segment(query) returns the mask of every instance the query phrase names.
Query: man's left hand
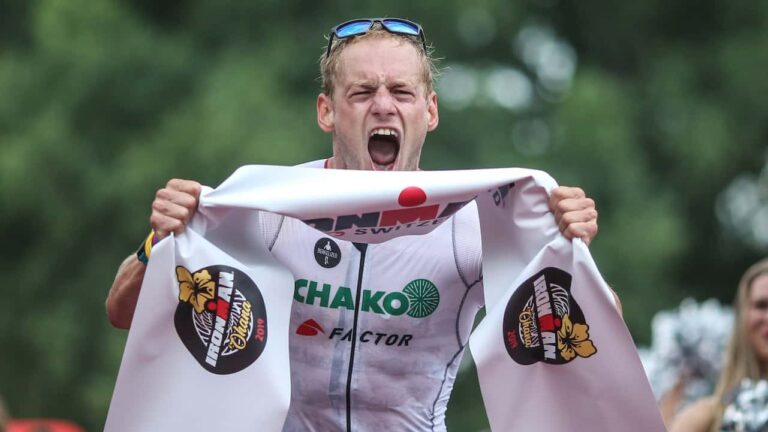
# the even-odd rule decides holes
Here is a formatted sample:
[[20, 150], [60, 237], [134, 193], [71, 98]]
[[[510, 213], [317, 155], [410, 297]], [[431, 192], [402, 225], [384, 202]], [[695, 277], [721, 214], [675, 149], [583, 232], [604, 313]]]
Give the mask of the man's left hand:
[[571, 187], [561, 186], [554, 189], [551, 194], [549, 200], [549, 206], [555, 217], [556, 222], [560, 230], [567, 239], [580, 238], [588, 245], [597, 234], [598, 230], [597, 219], [598, 213], [595, 207], [595, 203], [592, 199], [587, 197], [582, 189], [577, 187]]

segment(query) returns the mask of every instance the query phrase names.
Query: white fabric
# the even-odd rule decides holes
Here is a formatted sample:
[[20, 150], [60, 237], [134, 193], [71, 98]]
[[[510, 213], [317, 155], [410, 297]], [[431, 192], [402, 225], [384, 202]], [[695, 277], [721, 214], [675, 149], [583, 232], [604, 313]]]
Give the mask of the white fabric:
[[[614, 307], [610, 292], [582, 242], [562, 239], [547, 208], [547, 192], [556, 185], [544, 172], [516, 169], [429, 172], [367, 172], [258, 166], [240, 168], [217, 189], [204, 191], [198, 212], [187, 233], [155, 245], [130, 331], [105, 430], [112, 431], [187, 430], [280, 431], [290, 399], [287, 338], [294, 279], [266, 250], [258, 226], [258, 213], [247, 210], [263, 210], [309, 221], [335, 238], [376, 244], [401, 235], [424, 234], [438, 226], [431, 223], [415, 223], [436, 214], [435, 223], [450, 219], [439, 217], [451, 204], [476, 198], [482, 231], [486, 317], [470, 339], [490, 423], [493, 431], [528, 430], [551, 431], [664, 431], [663, 425], [630, 335]], [[265, 302], [266, 344], [255, 362], [231, 373], [209, 372], [182, 342], [173, 322], [181, 307], [179, 276], [173, 272], [179, 265], [192, 272], [224, 265], [236, 269], [254, 282]], [[533, 347], [544, 344], [554, 360], [545, 362], [543, 357], [528, 365], [513, 359], [508, 344], [518, 347], [522, 340]], [[377, 212], [388, 230], [362, 230], [340, 224], [337, 215], [358, 215]], [[550, 280], [553, 267], [571, 276], [570, 293]], [[523, 329], [523, 317], [534, 309], [542, 332], [532, 339], [530, 323]], [[415, 186], [425, 194], [424, 202], [414, 193]], [[544, 332], [554, 321], [560, 329]], [[525, 363], [535, 349], [524, 351]], [[548, 304], [556, 313], [547, 315]]]

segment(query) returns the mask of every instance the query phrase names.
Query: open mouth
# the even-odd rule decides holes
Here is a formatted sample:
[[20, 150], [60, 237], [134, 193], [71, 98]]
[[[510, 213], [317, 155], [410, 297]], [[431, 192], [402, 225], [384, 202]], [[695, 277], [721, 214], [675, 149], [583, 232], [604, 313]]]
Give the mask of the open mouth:
[[388, 128], [378, 128], [371, 131], [369, 136], [368, 147], [369, 154], [371, 158], [372, 164], [374, 170], [392, 170], [399, 154], [400, 140], [399, 134], [396, 130]]

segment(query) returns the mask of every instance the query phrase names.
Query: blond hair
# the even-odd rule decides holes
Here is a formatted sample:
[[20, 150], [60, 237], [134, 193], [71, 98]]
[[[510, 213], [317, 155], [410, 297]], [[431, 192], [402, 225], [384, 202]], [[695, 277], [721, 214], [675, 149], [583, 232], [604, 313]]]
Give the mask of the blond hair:
[[378, 22], [373, 24], [373, 28], [366, 33], [356, 36], [341, 39], [335, 38], [329, 54], [323, 53], [319, 60], [320, 67], [321, 91], [329, 97], [333, 97], [334, 85], [341, 68], [340, 61], [340, 56], [343, 50], [348, 46], [364, 40], [373, 39], [392, 38], [411, 45], [417, 50], [422, 66], [422, 79], [426, 86], [426, 95], [430, 94], [434, 89], [434, 81], [439, 72], [436, 59], [432, 55], [433, 49], [429, 46], [425, 49], [419, 37], [388, 32]]
[[756, 380], [766, 377], [768, 365], [761, 363], [749, 339], [746, 318], [746, 312], [750, 306], [750, 293], [753, 282], [760, 276], [768, 273], [768, 259], [763, 259], [750, 267], [744, 274], [739, 283], [734, 303], [734, 321], [732, 335], [725, 356], [725, 364], [714, 394], [718, 407], [716, 415], [716, 420], [712, 426], [711, 432], [716, 432], [720, 430], [722, 418], [726, 405], [725, 396], [733, 390], [744, 378]]

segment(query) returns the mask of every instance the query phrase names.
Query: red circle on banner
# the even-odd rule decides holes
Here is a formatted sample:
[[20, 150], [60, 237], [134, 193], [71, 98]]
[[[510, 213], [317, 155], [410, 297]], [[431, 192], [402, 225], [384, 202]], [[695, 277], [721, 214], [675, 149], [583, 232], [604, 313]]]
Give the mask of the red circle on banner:
[[408, 187], [402, 190], [398, 198], [398, 202], [401, 206], [406, 207], [412, 207], [417, 206], [422, 204], [426, 201], [427, 197], [426, 193], [421, 188], [417, 187]]

